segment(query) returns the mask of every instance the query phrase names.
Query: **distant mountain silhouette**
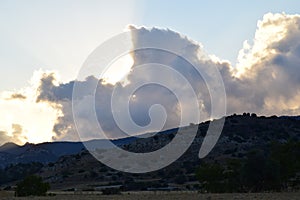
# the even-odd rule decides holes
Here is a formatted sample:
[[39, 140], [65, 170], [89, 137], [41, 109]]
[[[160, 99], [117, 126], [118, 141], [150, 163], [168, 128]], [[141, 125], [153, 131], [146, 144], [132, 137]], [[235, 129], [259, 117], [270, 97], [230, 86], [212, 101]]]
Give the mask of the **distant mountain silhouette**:
[[[37, 162], [44, 163], [55, 162], [60, 157], [65, 155], [69, 155], [76, 154], [87, 148], [84, 146], [87, 145], [92, 149], [100, 148], [102, 149], [106, 149], [110, 147], [106, 140], [91, 140], [86, 142], [85, 141], [85, 145], [81, 142], [48, 142], [44, 143], [36, 144], [27, 143], [22, 146], [15, 144], [10, 142], [0, 146], [0, 168], [3, 168], [7, 166], [12, 164]], [[122, 145], [127, 144], [131, 142], [137, 138], [133, 137], [129, 137], [121, 139], [113, 140], [111, 141], [117, 145]]]
[[[54, 162], [58, 160], [61, 156], [70, 155], [76, 154], [86, 149], [86, 146], [93, 150], [97, 148], [104, 149], [110, 148], [112, 146], [105, 140], [98, 139], [100, 140], [92, 140], [84, 142], [84, 144], [81, 142], [48, 142], [37, 144], [27, 143], [22, 146], [10, 142], [6, 143], [0, 147], [0, 168], [3, 168], [7, 166], [12, 164], [37, 162], [44, 163]], [[124, 138], [112, 140], [110, 141], [118, 146], [122, 146], [130, 143], [139, 138], [136, 137], [128, 137]], [[168, 134], [171, 132], [175, 132], [179, 128], [174, 128], [176, 129], [172, 129], [160, 132], [159, 134]], [[147, 133], [142, 136], [145, 137], [146, 135], [150, 135], [153, 133]]]

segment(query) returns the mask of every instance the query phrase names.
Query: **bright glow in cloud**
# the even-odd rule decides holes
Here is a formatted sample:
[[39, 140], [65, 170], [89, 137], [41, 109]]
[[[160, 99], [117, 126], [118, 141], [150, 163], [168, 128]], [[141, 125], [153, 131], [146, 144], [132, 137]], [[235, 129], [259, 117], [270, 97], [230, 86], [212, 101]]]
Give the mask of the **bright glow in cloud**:
[[[17, 143], [22, 144], [26, 142], [37, 143], [47, 141], [51, 141], [53, 135], [53, 127], [56, 121], [57, 117], [61, 115], [60, 111], [50, 106], [46, 103], [42, 102], [38, 103], [36, 102], [37, 88], [36, 86], [39, 85], [41, 71], [39, 71], [34, 73], [34, 75], [29, 86], [17, 91], [18, 95], [14, 92], [2, 92], [0, 98], [0, 119], [2, 119], [0, 122], [0, 144], [8, 141]], [[18, 125], [19, 129], [19, 132], [16, 136], [15, 130]], [[3, 136], [7, 140], [2, 140]]]
[[244, 72], [246, 76], [250, 76], [245, 72], [249, 69], [256, 64], [260, 62], [264, 59], [273, 55], [277, 53], [275, 49], [270, 47], [274, 44], [284, 39], [291, 30], [291, 26], [296, 25], [298, 19], [300, 15], [297, 15], [277, 14], [268, 13], [264, 15], [263, 19], [258, 21], [257, 25], [257, 29], [255, 34], [255, 38], [253, 40], [253, 45], [251, 46], [248, 41], [244, 41], [243, 48], [239, 51], [238, 58], [235, 75], [238, 77], [243, 76]]
[[114, 61], [112, 63], [109, 67], [107, 71], [106, 70], [102, 76], [103, 79], [105, 84], [116, 84], [117, 82], [121, 82], [129, 73], [134, 63], [134, 61], [130, 54], [128, 54], [118, 58]]

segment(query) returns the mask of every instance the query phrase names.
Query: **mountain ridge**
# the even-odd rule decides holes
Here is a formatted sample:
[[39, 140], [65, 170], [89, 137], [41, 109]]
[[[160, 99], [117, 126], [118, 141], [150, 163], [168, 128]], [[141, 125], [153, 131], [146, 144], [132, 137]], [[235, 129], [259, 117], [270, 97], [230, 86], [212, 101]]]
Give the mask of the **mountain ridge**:
[[[221, 135], [217, 143], [211, 152], [203, 159], [199, 159], [198, 155], [200, 147], [207, 132], [210, 122], [208, 121], [199, 124], [195, 124], [185, 127], [185, 132], [194, 131], [196, 125], [198, 128], [197, 135], [188, 150], [176, 161], [165, 168], [158, 171], [139, 175], [133, 175], [117, 171], [106, 166], [94, 158], [90, 152], [83, 148], [79, 152], [68, 155], [63, 155], [53, 161], [47, 161], [42, 165], [32, 164], [24, 168], [35, 169], [39, 167], [34, 173], [42, 177], [45, 181], [49, 182], [54, 189], [69, 189], [71, 188], [92, 189], [94, 185], [118, 184], [122, 183], [126, 186], [126, 190], [142, 190], [155, 187], [171, 187], [176, 186], [184, 187], [188, 184], [190, 188], [196, 188], [197, 182], [195, 172], [201, 163], [220, 163], [222, 167], [229, 160], [245, 160], [249, 152], [255, 149], [260, 151], [265, 155], [270, 154], [270, 148], [273, 142], [280, 144], [285, 144], [291, 142], [300, 142], [300, 124], [296, 117], [282, 117], [272, 116], [268, 117], [262, 116], [257, 117], [255, 114], [244, 113], [243, 115], [232, 115], [226, 117], [224, 127]], [[139, 153], [151, 152], [161, 148], [169, 143], [177, 133], [177, 129], [174, 128], [148, 138], [137, 138], [119, 143], [120, 147], [127, 151]], [[4, 173], [10, 172], [11, 176], [15, 179], [7, 179], [7, 183], [21, 177], [14, 177], [15, 171], [19, 171], [25, 166], [16, 164], [15, 166], [5, 168]], [[38, 148], [29, 149], [38, 155], [45, 155], [45, 149], [40, 149], [38, 145]], [[5, 152], [1, 152], [3, 157], [9, 156]], [[182, 185], [183, 181], [186, 185]]]
[[[37, 144], [27, 143], [21, 146], [14, 143], [9, 142], [4, 144], [0, 147], [0, 168], [4, 168], [10, 164], [25, 163], [36, 162], [40, 162], [44, 164], [57, 161], [61, 156], [77, 154], [83, 150], [86, 150], [87, 145], [89, 149], [94, 150], [100, 146], [103, 150], [111, 147], [111, 144], [104, 139], [95, 139], [87, 141], [83, 142], [79, 141], [74, 142], [68, 141], [46, 142]], [[298, 122], [300, 118], [299, 116], [268, 116], [270, 117], [260, 116], [258, 118], [256, 114], [245, 113], [241, 115], [235, 114], [224, 118], [228, 120], [226, 120], [224, 126], [221, 136], [222, 137], [228, 128], [225, 124], [233, 118], [248, 118], [250, 124], [252, 120], [256, 118], [268, 120], [295, 120], [295, 122]], [[144, 139], [136, 137], [130, 136], [132, 137], [127, 137], [111, 140], [115, 145], [120, 146], [125, 146], [131, 143], [142, 140], [147, 141], [148, 139], [144, 136]], [[166, 130], [156, 133], [154, 137], [155, 139], [159, 136], [168, 135], [172, 134], [180, 128], [173, 128]], [[206, 121], [199, 124], [198, 125], [200, 128], [209, 124], [212, 121]], [[153, 133], [146, 133], [142, 135], [145, 136], [153, 136]], [[241, 140], [238, 135], [232, 139]], [[248, 132], [249, 127], [243, 132]], [[135, 151], [134, 147], [131, 151]], [[235, 120], [233, 119], [233, 126]], [[247, 127], [247, 124], [243, 125]], [[160, 148], [158, 146], [156, 149]], [[268, 137], [267, 135], [264, 137]]]

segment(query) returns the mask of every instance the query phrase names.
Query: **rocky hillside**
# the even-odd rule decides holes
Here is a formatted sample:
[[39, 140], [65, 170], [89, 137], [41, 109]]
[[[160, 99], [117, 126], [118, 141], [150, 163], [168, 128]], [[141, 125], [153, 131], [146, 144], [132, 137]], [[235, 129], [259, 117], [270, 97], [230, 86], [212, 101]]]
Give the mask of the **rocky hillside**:
[[[124, 173], [109, 168], [99, 162], [87, 151], [83, 150], [72, 155], [63, 155], [59, 159], [44, 165], [37, 173], [50, 183], [53, 189], [67, 190], [71, 190], [75, 188], [81, 190], [94, 190], [97, 188], [109, 185], [120, 185], [125, 190], [180, 189], [199, 189], [200, 185], [195, 174], [200, 165], [204, 163], [218, 163], [225, 166], [228, 160], [246, 160], [249, 152], [256, 149], [261, 151], [265, 155], [270, 155], [270, 147], [275, 141], [279, 144], [284, 144], [290, 141], [300, 142], [300, 122], [298, 117], [258, 117], [254, 114], [245, 114], [241, 115], [233, 115], [226, 118], [224, 128], [221, 137], [212, 151], [205, 159], [200, 160], [198, 157], [199, 150], [208, 128], [210, 122], [205, 122], [198, 125], [191, 125], [185, 128], [186, 134], [196, 126], [198, 126], [198, 130], [197, 135], [192, 145], [181, 158], [169, 166], [161, 170], [141, 175]], [[134, 139], [118, 144], [124, 149], [134, 152], [148, 152], [159, 149], [171, 141], [176, 133], [177, 129], [173, 129], [158, 134], [149, 138]], [[4, 157], [11, 152], [7, 151], [2, 152]], [[39, 151], [38, 155], [42, 155], [43, 151]]]
[[[0, 147], [0, 169], [12, 165], [23, 163], [28, 163], [37, 162], [45, 164], [52, 162], [56, 162], [61, 156], [77, 154], [78, 153], [85, 149], [85, 147], [82, 142], [46, 142], [48, 143], [35, 144], [27, 143], [22, 146], [17, 145], [13, 143], [7, 143], [1, 146]], [[108, 144], [103, 140], [93, 140], [85, 142], [92, 148], [101, 146], [100, 147], [104, 149], [109, 148]], [[131, 137], [129, 138], [120, 139], [112, 141], [116, 144], [120, 146], [128, 143], [136, 139]]]
[[[202, 162], [212, 163], [216, 162], [220, 163], [224, 163], [229, 159], [245, 159], [249, 151], [255, 149], [259, 149], [267, 154], [271, 143], [275, 141], [283, 144], [289, 141], [300, 141], [300, 122], [297, 118], [289, 117], [257, 117], [256, 115], [245, 114], [243, 115], [235, 115], [227, 117], [221, 137], [211, 153], [205, 159], [201, 160], [198, 157], [199, 150], [210, 122], [202, 123], [198, 125], [198, 133], [193, 143], [186, 153], [177, 161], [164, 169], [154, 172], [141, 175], [123, 173], [109, 168], [94, 159], [86, 150], [76, 155], [66, 156], [61, 157], [57, 162], [46, 165], [39, 173], [46, 180], [52, 183], [55, 188], [70, 188], [74, 187], [88, 189], [98, 186], [117, 184], [123, 185], [128, 190], [171, 187], [178, 188], [192, 188], [196, 189], [199, 185], [195, 175], [195, 172]], [[172, 140], [176, 133], [177, 129], [173, 129], [149, 138], [135, 140], [128, 144], [121, 146], [126, 150], [134, 152], [149, 152], [160, 148]], [[191, 127], [186, 127], [186, 131], [193, 128]]]

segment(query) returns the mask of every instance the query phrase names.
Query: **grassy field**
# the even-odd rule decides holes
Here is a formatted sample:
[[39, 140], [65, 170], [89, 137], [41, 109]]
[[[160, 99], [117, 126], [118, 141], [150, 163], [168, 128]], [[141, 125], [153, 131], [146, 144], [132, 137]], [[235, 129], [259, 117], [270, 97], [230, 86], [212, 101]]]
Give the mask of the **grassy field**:
[[300, 192], [296, 193], [260, 193], [238, 194], [205, 194], [172, 192], [170, 193], [164, 193], [144, 192], [130, 193], [125, 193], [121, 195], [106, 196], [99, 194], [88, 194], [60, 193], [55, 196], [51, 197], [29, 197], [25, 198], [18, 197], [20, 198], [13, 197], [13, 193], [0, 192], [0, 199], [6, 200], [13, 199], [22, 199], [27, 200], [31, 199], [42, 200], [92, 200], [145, 200], [157, 199], [162, 200], [180, 200], [184, 199], [193, 200], [198, 200], [202, 199], [209, 200], [251, 200], [255, 199], [274, 200], [286, 199], [291, 200], [300, 200]]

